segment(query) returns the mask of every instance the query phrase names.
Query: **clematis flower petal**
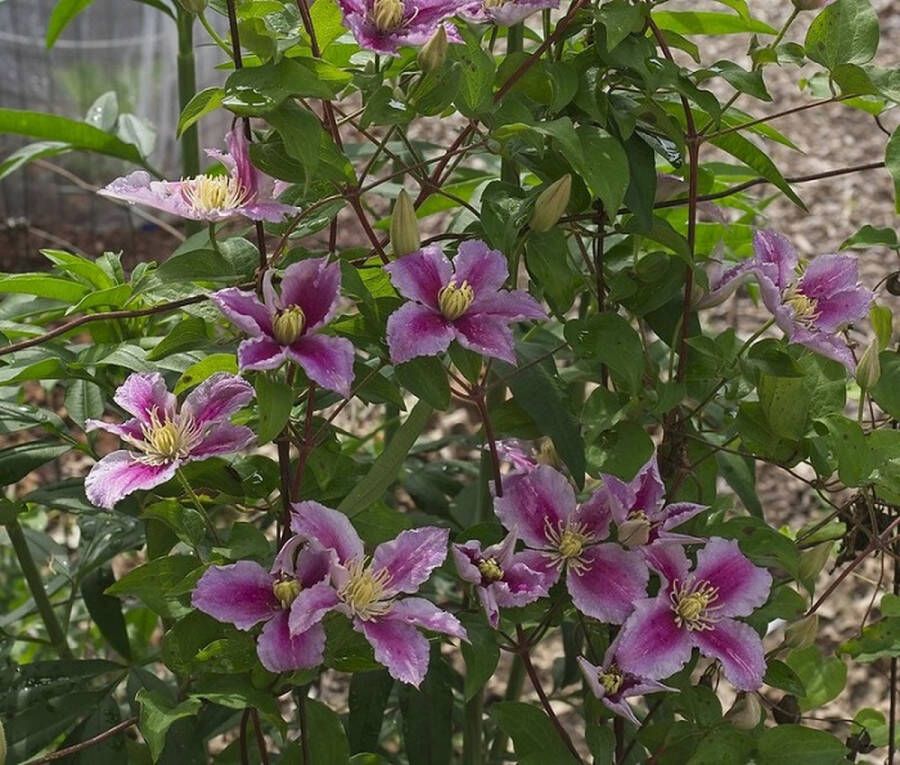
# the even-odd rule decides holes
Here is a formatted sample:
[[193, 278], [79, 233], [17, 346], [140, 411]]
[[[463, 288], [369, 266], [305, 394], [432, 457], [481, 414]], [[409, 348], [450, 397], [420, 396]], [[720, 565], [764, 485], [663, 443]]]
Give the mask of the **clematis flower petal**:
[[686, 522], [698, 514], [708, 509], [708, 506], [687, 502], [679, 502], [666, 505], [664, 509], [664, 513], [665, 517], [662, 523], [661, 528], [666, 531], [673, 529]]
[[599, 544], [586, 549], [580, 560], [584, 567], [570, 568], [567, 572], [567, 586], [575, 607], [584, 614], [601, 621], [613, 624], [622, 624], [633, 611], [635, 602], [645, 597], [649, 573], [640, 553], [626, 550], [614, 544]]
[[389, 612], [384, 618], [385, 620], [398, 621], [434, 632], [445, 634], [464, 640], [468, 640], [466, 630], [456, 617], [423, 598], [411, 597], [397, 601]]
[[441, 354], [447, 350], [455, 335], [452, 325], [440, 314], [428, 307], [412, 303], [406, 303], [390, 315], [387, 324], [387, 338], [392, 364], [400, 364], [420, 356], [432, 356]]
[[295, 635], [303, 633], [320, 623], [327, 613], [339, 606], [340, 601], [334, 588], [328, 582], [322, 581], [309, 587], [302, 588], [291, 605], [289, 618], [290, 632]]
[[507, 321], [522, 321], [528, 319], [538, 320], [547, 318], [547, 314], [537, 301], [525, 291], [516, 290], [490, 293], [476, 298], [470, 309], [470, 313], [501, 318]]
[[194, 607], [220, 621], [230, 623], [242, 630], [247, 630], [262, 621], [270, 619], [277, 613], [279, 604], [273, 592], [273, 578], [263, 567], [253, 561], [240, 561], [226, 566], [212, 566], [205, 571], [198, 582], [192, 596], [192, 603]]
[[494, 501], [495, 513], [507, 529], [516, 531], [519, 538], [532, 547], [542, 548], [547, 546], [547, 529], [562, 526], [575, 510], [575, 495], [571, 485], [563, 475], [549, 466], [540, 465], [530, 472], [508, 476], [504, 483], [503, 497], [496, 497]]
[[498, 588], [491, 586], [487, 587], [477, 587], [476, 591], [489, 625], [494, 629], [498, 628], [500, 620], [500, 607], [497, 600]]
[[453, 544], [450, 549], [458, 574], [462, 580], [475, 584], [480, 584], [482, 580], [482, 576], [476, 565], [476, 561], [481, 557], [481, 546], [479, 542], [475, 541], [470, 541], [463, 544]]
[[355, 619], [353, 627], [364, 635], [373, 648], [376, 661], [387, 668], [391, 676], [400, 681], [418, 687], [426, 676], [429, 662], [429, 644], [427, 639], [413, 626], [402, 621], [385, 619], [366, 621]]
[[253, 387], [245, 380], [237, 376], [222, 372], [213, 375], [202, 382], [187, 395], [182, 406], [182, 412], [192, 417], [196, 425], [217, 423], [228, 418], [251, 401], [255, 395]]
[[799, 291], [803, 294], [820, 301], [831, 297], [839, 293], [857, 289], [859, 282], [858, 260], [851, 255], [827, 254], [813, 258], [807, 266], [797, 284]]
[[295, 533], [318, 543], [321, 547], [334, 550], [338, 557], [339, 562], [343, 564], [363, 557], [364, 549], [362, 541], [346, 515], [314, 501], [304, 501], [293, 505], [291, 528]]
[[252, 337], [256, 337], [262, 334], [271, 335], [273, 330], [271, 312], [267, 306], [260, 302], [255, 293], [241, 290], [232, 287], [221, 290], [211, 295], [211, 299], [225, 316], [239, 329]]
[[85, 432], [91, 432], [97, 430], [103, 430], [119, 437], [124, 440], [131, 441], [143, 441], [144, 437], [142, 426], [143, 423], [137, 418], [133, 418], [121, 423], [112, 423], [100, 420], [90, 419], [85, 420]]
[[760, 230], [754, 233], [753, 244], [755, 256], [755, 265], [764, 271], [779, 289], [783, 289], [794, 281], [795, 275], [799, 260], [796, 252], [787, 238], [776, 232], [769, 230]]
[[683, 581], [687, 578], [690, 564], [681, 544], [669, 543], [661, 541], [655, 544], [643, 547], [642, 551], [647, 562], [670, 586], [677, 581]]
[[855, 372], [856, 362], [851, 351], [843, 339], [836, 335], [831, 335], [816, 331], [812, 331], [802, 327], [793, 327], [788, 330], [790, 341], [806, 347], [820, 355], [843, 364], [851, 374]]
[[433, 527], [402, 531], [394, 540], [380, 544], [375, 550], [372, 559], [372, 571], [386, 570], [390, 575], [388, 586], [391, 591], [413, 593], [430, 577], [433, 570], [442, 564], [446, 558], [449, 535], [449, 530]]
[[285, 361], [285, 349], [268, 336], [264, 336], [247, 339], [238, 346], [238, 363], [241, 370], [260, 371], [274, 369], [280, 366]]
[[190, 461], [205, 459], [216, 455], [229, 454], [243, 450], [250, 446], [255, 440], [255, 434], [251, 429], [243, 426], [237, 426], [230, 423], [219, 423], [205, 435], [200, 443], [193, 449], [189, 458]]
[[281, 611], [264, 625], [257, 643], [257, 652], [264, 667], [271, 672], [286, 672], [314, 667], [320, 664], [324, 658], [325, 632], [321, 625], [316, 625], [304, 633], [292, 635], [289, 629], [287, 611]]
[[157, 181], [146, 171], [140, 170], [116, 179], [96, 193], [102, 196], [131, 204], [139, 204], [188, 219], [200, 219], [184, 197], [183, 182]]
[[506, 258], [500, 251], [491, 249], [481, 240], [469, 240], [460, 244], [457, 254], [453, 263], [454, 271], [454, 279], [458, 285], [467, 282], [474, 292], [476, 301], [483, 296], [488, 297], [493, 295], [502, 288], [508, 277], [508, 268]]
[[438, 293], [452, 278], [453, 268], [449, 260], [438, 247], [432, 245], [392, 262], [385, 266], [395, 288], [403, 297], [423, 304], [438, 311], [437, 299]]
[[486, 314], [476, 314], [470, 312], [453, 321], [456, 338], [463, 347], [478, 353], [515, 365], [516, 359], [513, 334], [505, 320]]
[[107, 509], [111, 509], [126, 496], [138, 490], [148, 490], [164, 483], [173, 478], [179, 463], [175, 462], [153, 465], [146, 463], [126, 450], [119, 450], [106, 455], [92, 467], [84, 482], [86, 496], [92, 504]]
[[504, 577], [492, 589], [496, 589], [496, 600], [498, 605], [504, 607], [521, 607], [529, 604], [542, 597], [546, 597], [549, 593], [550, 588], [559, 575], [555, 567], [547, 566], [537, 570], [530, 567], [517, 555], [511, 564], [504, 567]]
[[634, 497], [632, 509], [643, 511], [652, 517], [652, 514], [662, 506], [665, 492], [665, 487], [660, 475], [656, 453], [644, 464], [630, 484], [634, 491]]
[[298, 338], [286, 351], [287, 356], [299, 364], [310, 379], [325, 389], [334, 391], [345, 397], [350, 397], [353, 376], [354, 347], [348, 339], [317, 334], [306, 334]]
[[333, 318], [340, 302], [341, 275], [339, 261], [329, 262], [327, 258], [313, 258], [294, 263], [286, 269], [281, 286], [281, 302], [284, 307], [295, 305], [303, 310], [306, 321], [307, 331], [311, 331], [328, 322]]
[[718, 590], [714, 604], [718, 609], [717, 613], [722, 616], [744, 616], [749, 614], [756, 608], [764, 604], [768, 598], [772, 581], [771, 575], [765, 569], [755, 566], [741, 551], [736, 541], [714, 537], [698, 552], [697, 561], [693, 574], [697, 580], [707, 581]]
[[619, 636], [619, 644], [616, 654], [619, 667], [627, 672], [650, 679], [662, 679], [678, 671], [690, 659], [692, 646], [686, 630], [680, 629], [675, 622], [668, 596], [636, 601], [634, 611], [624, 624]]
[[132, 373], [117, 390], [113, 397], [116, 404], [143, 423], [149, 425], [151, 413], [155, 412], [160, 416], [173, 413], [176, 408], [176, 397], [168, 391], [164, 380], [159, 373]]
[[329, 575], [332, 561], [334, 554], [317, 546], [308, 545], [298, 554], [294, 571], [294, 575], [303, 588], [308, 588], [325, 580]]
[[704, 655], [717, 659], [721, 662], [727, 679], [739, 690], [750, 691], [755, 690], [761, 686], [766, 667], [763, 645], [759, 635], [748, 625], [729, 619], [723, 619], [715, 623], [714, 629], [691, 632], [691, 639]]

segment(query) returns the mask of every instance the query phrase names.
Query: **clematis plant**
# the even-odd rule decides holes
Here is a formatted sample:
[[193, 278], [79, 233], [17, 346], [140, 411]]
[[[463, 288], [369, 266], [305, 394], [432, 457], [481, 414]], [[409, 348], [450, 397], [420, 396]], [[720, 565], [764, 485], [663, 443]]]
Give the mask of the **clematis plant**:
[[508, 277], [507, 259], [498, 250], [491, 250], [483, 241], [468, 241], [461, 244], [453, 264], [437, 246], [428, 246], [385, 266], [397, 291], [409, 301], [390, 316], [387, 325], [387, 337], [392, 363], [399, 364], [420, 356], [441, 355], [455, 339], [464, 347], [481, 354], [515, 364], [514, 342], [510, 324], [517, 321], [546, 318], [546, 314], [534, 298], [524, 291], [502, 289]]
[[657, 597], [641, 599], [635, 605], [634, 612], [623, 625], [616, 654], [618, 664], [624, 671], [652, 679], [663, 679], [676, 672], [687, 663], [695, 646], [703, 654], [721, 662], [727, 679], [740, 690], [755, 690], [761, 685], [766, 666], [762, 642], [755, 630], [733, 618], [748, 615], [768, 600], [772, 581], [771, 574], [747, 560], [735, 541], [712, 537], [697, 554], [696, 564], [692, 569], [683, 548], [676, 544], [658, 545], [649, 553], [664, 582]]
[[226, 566], [211, 566], [201, 576], [192, 595], [193, 606], [216, 619], [246, 631], [262, 622], [263, 626], [257, 641], [257, 652], [263, 666], [271, 672], [285, 672], [314, 667], [322, 662], [325, 644], [325, 631], [321, 624], [314, 624], [307, 631], [292, 634], [289, 628], [290, 607], [300, 592], [327, 579], [329, 575], [330, 557], [325, 551], [305, 545], [299, 537], [293, 537], [281, 548], [270, 571], [253, 561], [243, 560]]
[[254, 390], [245, 380], [233, 375], [218, 373], [201, 383], [187, 396], [179, 409], [175, 396], [168, 391], [161, 375], [157, 373], [136, 373], [129, 376], [114, 395], [114, 401], [133, 417], [120, 424], [91, 419], [86, 422], [86, 430], [105, 430], [118, 436], [130, 448], [115, 451], [105, 456], [93, 466], [85, 480], [86, 495], [93, 504], [108, 509], [134, 491], [151, 489], [173, 478], [181, 466], [190, 462], [239, 451], [250, 445], [256, 436], [249, 428], [232, 424], [229, 418], [253, 399]]
[[481, 0], [465, 8], [464, 14], [473, 21], [478, 22], [488, 21], [500, 26], [510, 26], [520, 23], [533, 14], [546, 9], [555, 9], [559, 7], [559, 0]]
[[428, 41], [439, 27], [443, 26], [449, 40], [459, 43], [459, 37], [453, 26], [444, 22], [455, 15], [466, 3], [462, 0], [339, 0], [346, 26], [350, 29], [360, 46], [378, 53], [394, 53], [400, 46], [422, 46]]
[[334, 317], [339, 307], [341, 282], [340, 265], [325, 258], [313, 258], [293, 264], [286, 269], [279, 293], [273, 285], [273, 271], [267, 271], [263, 279], [263, 301], [255, 293], [227, 287], [211, 296], [221, 311], [240, 329], [251, 336], [238, 347], [238, 360], [241, 370], [267, 370], [279, 367], [286, 361], [296, 362], [313, 382], [348, 397], [353, 379], [354, 346], [346, 339], [325, 335], [321, 331]]
[[495, 629], [499, 624], [500, 608], [525, 606], [547, 595], [555, 577], [548, 575], [550, 571], [540, 553], [528, 550], [516, 552], [516, 534], [510, 533], [499, 543], [483, 549], [480, 542], [473, 540], [450, 546], [459, 576], [462, 580], [473, 584], [490, 625]]
[[247, 138], [237, 124], [226, 136], [227, 154], [215, 149], [208, 149], [206, 154], [225, 165], [228, 174], [205, 174], [177, 181], [158, 181], [145, 171], [137, 171], [115, 180], [98, 192], [103, 196], [131, 203], [144, 205], [187, 219], [214, 223], [240, 216], [256, 221], [278, 222], [298, 212], [297, 208], [278, 202], [276, 198], [284, 186], [258, 171], [250, 162]]
[[355, 630], [363, 634], [374, 650], [375, 659], [384, 666], [395, 679], [418, 687], [427, 673], [429, 658], [428, 640], [419, 632], [419, 628], [466, 640], [468, 634], [458, 619], [423, 598], [406, 596], [417, 592], [447, 556], [448, 530], [431, 527], [403, 531], [394, 540], [377, 545], [370, 559], [365, 555], [363, 543], [347, 516], [312, 500], [295, 504], [291, 525], [292, 530], [304, 539], [310, 540], [333, 554], [329, 580], [300, 591], [292, 604], [289, 620], [290, 632], [295, 635], [304, 633], [316, 625], [331, 611], [337, 611], [350, 619]]
[[631, 612], [635, 601], [645, 596], [649, 572], [639, 552], [625, 549], [616, 543], [605, 542], [609, 529], [609, 516], [588, 503], [578, 506], [572, 486], [562, 474], [547, 465], [540, 465], [530, 471], [511, 475], [504, 480], [503, 495], [494, 499], [495, 513], [506, 528], [514, 531], [527, 546], [541, 554], [529, 567], [534, 568], [540, 559], [546, 576], [555, 581], [564, 574], [567, 588], [577, 609], [588, 616], [613, 624], [622, 624]]

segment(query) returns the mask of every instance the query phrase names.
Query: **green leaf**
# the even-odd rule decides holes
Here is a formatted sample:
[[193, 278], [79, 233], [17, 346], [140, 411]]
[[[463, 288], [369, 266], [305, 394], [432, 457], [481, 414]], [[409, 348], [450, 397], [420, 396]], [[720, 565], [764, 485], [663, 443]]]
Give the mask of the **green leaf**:
[[137, 597], [149, 608], [164, 618], [177, 618], [187, 613], [189, 609], [180, 603], [177, 596], [169, 592], [200, 564], [197, 558], [185, 555], [170, 555], [152, 560], [126, 574], [105, 591], [110, 595]]
[[116, 581], [109, 566], [101, 566], [86, 576], [82, 582], [81, 591], [88, 611], [101, 633], [115, 650], [126, 659], [131, 659], [131, 651], [121, 601], [105, 593], [105, 590]]
[[568, 321], [565, 326], [565, 336], [580, 360], [607, 365], [612, 372], [624, 381], [627, 389], [635, 394], [640, 389], [645, 363], [643, 345], [637, 333], [628, 321], [617, 314], [610, 312], [596, 315], [588, 319]]
[[118, 158], [143, 166], [143, 159], [135, 147], [114, 136], [83, 122], [51, 114], [21, 110], [0, 108], [0, 133], [12, 133], [46, 140], [66, 142], [75, 148], [87, 150]]
[[890, 344], [893, 334], [893, 315], [891, 310], [885, 306], [874, 304], [870, 307], [869, 318], [876, 336], [879, 350], [882, 351]]
[[711, 143], [739, 160], [765, 178], [779, 189], [798, 206], [805, 210], [807, 209], [803, 202], [792, 189], [769, 156], [744, 136], [735, 132], [709, 138]]
[[628, 187], [630, 178], [630, 168], [627, 155], [620, 141], [600, 128], [581, 126], [577, 131], [582, 151], [574, 157], [566, 155], [573, 167], [585, 181], [593, 196], [599, 198], [605, 209], [613, 214], [621, 205]]
[[839, 478], [848, 486], [854, 487], [863, 485], [871, 474], [874, 467], [873, 454], [867, 443], [866, 436], [858, 423], [838, 415], [825, 419], [829, 432], [829, 444], [837, 460]]
[[840, 765], [846, 762], [844, 746], [841, 741], [826, 732], [798, 725], [787, 724], [764, 729], [759, 739], [755, 762], [759, 765]]
[[46, 48], [52, 48], [60, 34], [71, 21], [91, 4], [94, 0], [58, 0], [51, 13], [46, 34]]
[[93, 261], [81, 256], [61, 250], [42, 249], [41, 254], [65, 272], [85, 281], [98, 290], [103, 290], [115, 286], [115, 282], [106, 271]]
[[213, 354], [190, 366], [184, 371], [175, 386], [174, 393], [177, 395], [199, 384], [214, 374], [220, 372], [225, 372], [236, 375], [238, 371], [237, 362], [233, 354]]
[[852, 657], [859, 662], [870, 662], [880, 659], [900, 656], [900, 617], [894, 616], [888, 616], [866, 626], [858, 637], [850, 639], [841, 645], [840, 651]]
[[307, 725], [310, 732], [309, 739], [309, 762], [303, 765], [346, 765], [350, 757], [350, 750], [340, 718], [327, 705], [309, 698], [306, 702]]
[[823, 657], [819, 648], [814, 645], [794, 651], [788, 656], [786, 663], [796, 674], [804, 685], [805, 693], [797, 699], [803, 712], [821, 707], [838, 696], [844, 688], [847, 675], [847, 667], [841, 659], [836, 657]]
[[74, 304], [81, 300], [89, 292], [87, 287], [71, 280], [38, 273], [22, 273], [16, 274], [4, 275], [0, 283], [0, 293], [6, 293], [27, 294]]
[[75, 379], [67, 386], [65, 401], [67, 413], [79, 426], [84, 427], [86, 419], [98, 419], [102, 416], [105, 407], [102, 389], [95, 383], [81, 379]]
[[318, 118], [309, 110], [292, 101], [287, 101], [267, 115], [267, 120], [279, 133], [284, 147], [289, 156], [301, 162], [310, 174], [314, 172], [321, 158], [320, 144], [323, 139], [323, 130]]
[[348, 731], [351, 753], [367, 752], [377, 750], [385, 714], [385, 709], [395, 681], [385, 669], [372, 671], [353, 674], [350, 680], [348, 703], [349, 708]]
[[58, 443], [53, 441], [34, 441], [26, 443], [18, 444], [0, 449], [0, 486], [8, 486], [17, 482], [42, 465], [57, 458], [72, 449], [71, 445]]
[[764, 683], [768, 685], [785, 691], [797, 697], [803, 696], [806, 692], [803, 682], [794, 670], [782, 661], [773, 659], [768, 662], [766, 672], [764, 678]]
[[717, 452], [716, 459], [720, 474], [738, 496], [743, 504], [750, 513], [759, 518], [763, 518], [763, 509], [756, 491], [755, 462], [751, 459], [727, 452]]
[[363, 479], [359, 481], [339, 505], [337, 509], [351, 517], [361, 512], [379, 500], [396, 479], [399, 471], [409, 451], [425, 427], [432, 414], [432, 407], [421, 401], [416, 404], [394, 436]]
[[226, 81], [222, 106], [241, 116], [255, 116], [266, 115], [290, 97], [303, 97], [331, 99], [349, 80], [349, 76], [325, 62], [284, 58], [276, 64], [271, 62], [255, 67], [246, 67], [233, 72]]
[[894, 185], [895, 203], [896, 212], [900, 213], [900, 126], [894, 132], [887, 143], [885, 153], [885, 164], [893, 180]]
[[143, 688], [137, 692], [135, 699], [140, 706], [140, 715], [139, 728], [141, 733], [148, 745], [154, 762], [159, 758], [165, 745], [166, 735], [173, 723], [182, 718], [193, 717], [198, 713], [203, 702], [197, 698], [189, 698], [179, 704], [174, 704], [159, 692]]
[[169, 333], [151, 350], [147, 354], [146, 359], [151, 362], [181, 351], [194, 349], [207, 342], [207, 326], [205, 321], [198, 317], [187, 317], [177, 323]]
[[879, 356], [881, 371], [881, 376], [878, 382], [869, 392], [877, 404], [895, 419], [900, 419], [900, 353], [893, 351], [882, 351]]
[[29, 144], [13, 151], [0, 164], [0, 181], [28, 163], [35, 160], [59, 155], [72, 150], [71, 144], [59, 141], [42, 141]]
[[409, 765], [450, 765], [453, 751], [451, 738], [452, 732], [453, 703], [451, 670], [441, 657], [439, 644], [433, 644], [428, 673], [418, 689], [408, 684], [401, 685], [398, 695], [403, 719], [403, 736]]
[[754, 19], [726, 13], [706, 11], [657, 11], [652, 13], [652, 17], [659, 28], [683, 35], [716, 35], [754, 33], [774, 35], [777, 31], [764, 22]]
[[540, 710], [532, 705], [520, 702], [500, 702], [492, 706], [492, 713], [500, 728], [511, 738], [520, 763], [531, 765], [573, 765], [577, 762], [561, 739], [547, 716]]
[[725, 60], [719, 60], [707, 69], [710, 75], [718, 75], [727, 81], [732, 87], [741, 92], [763, 101], [772, 101], [772, 96], [767, 92], [761, 69], [746, 70], [731, 61]]
[[451, 393], [446, 371], [438, 358], [425, 356], [413, 359], [394, 368], [395, 377], [402, 386], [435, 409], [444, 410], [449, 406]]
[[53, 412], [31, 405], [17, 404], [0, 400], [0, 434], [6, 434], [34, 427], [43, 427], [50, 431], [59, 431], [65, 429], [65, 424], [61, 418]]
[[841, 64], [865, 64], [873, 59], [877, 50], [879, 41], [879, 24], [877, 15], [869, 0], [838, 0], [818, 14], [809, 27], [805, 41], [806, 54], [809, 58], [831, 70]]
[[461, 642], [461, 650], [466, 666], [464, 685], [464, 697], [467, 702], [483, 690], [487, 682], [493, 675], [499, 662], [500, 650], [497, 644], [496, 632], [490, 627], [481, 613], [474, 614], [460, 613], [459, 617], [466, 628], [469, 640]]
[[176, 137], [180, 137], [185, 131], [203, 117], [221, 106], [225, 97], [225, 90], [219, 87], [210, 87], [196, 93], [185, 106], [180, 115], [177, 127]]
[[263, 444], [269, 442], [281, 432], [289, 420], [294, 397], [292, 388], [285, 383], [274, 379], [264, 374], [259, 374], [255, 381], [257, 411], [259, 415], [259, 424], [257, 432], [257, 444]]

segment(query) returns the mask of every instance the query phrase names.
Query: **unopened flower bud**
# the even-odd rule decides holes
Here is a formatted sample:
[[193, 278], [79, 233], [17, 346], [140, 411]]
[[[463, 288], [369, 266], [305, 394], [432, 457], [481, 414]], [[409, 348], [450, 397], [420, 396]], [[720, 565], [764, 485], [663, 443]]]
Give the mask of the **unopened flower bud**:
[[529, 225], [532, 230], [538, 232], [546, 232], [555, 226], [566, 210], [571, 196], [571, 174], [566, 174], [545, 189], [537, 198], [531, 220]]
[[399, 27], [403, 19], [404, 11], [404, 5], [402, 0], [374, 0], [372, 19], [377, 29], [383, 33], [391, 31]]
[[546, 465], [556, 468], [560, 468], [562, 463], [558, 453], [552, 440], [547, 437], [543, 437], [538, 443], [536, 453], [536, 459], [539, 464]]
[[400, 257], [416, 251], [420, 248], [421, 243], [415, 209], [410, 198], [405, 190], [401, 190], [394, 205], [390, 228], [390, 239], [393, 250], [395, 256]]
[[740, 693], [732, 706], [723, 717], [737, 729], [749, 731], [754, 729], [758, 726], [762, 719], [764, 711], [758, 697], [755, 693]]
[[618, 536], [619, 542], [628, 549], [648, 544], [651, 528], [651, 524], [647, 516], [644, 512], [639, 511], [630, 514], [626, 520], [618, 526]]
[[444, 63], [447, 57], [448, 45], [448, 39], [444, 26], [440, 25], [432, 36], [419, 51], [417, 58], [419, 64], [422, 70], [427, 73], [439, 69]]
[[298, 306], [292, 306], [281, 312], [275, 319], [273, 323], [273, 335], [276, 341], [282, 345], [290, 345], [296, 341], [302, 334], [305, 328], [306, 318], [302, 309]]
[[881, 376], [881, 371], [878, 342], [877, 340], [873, 340], [868, 346], [864, 352], [859, 362], [856, 372], [856, 380], [860, 387], [863, 391], [871, 390], [878, 382]]
[[194, 14], [202, 14], [206, 9], [208, 0], [176, 0], [182, 8], [189, 13]]

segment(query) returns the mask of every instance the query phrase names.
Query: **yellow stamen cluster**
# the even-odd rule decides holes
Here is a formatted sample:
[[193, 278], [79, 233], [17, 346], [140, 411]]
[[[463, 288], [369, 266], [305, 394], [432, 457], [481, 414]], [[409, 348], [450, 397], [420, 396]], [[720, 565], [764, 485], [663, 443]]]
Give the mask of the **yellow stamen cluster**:
[[463, 281], [461, 285], [457, 286], [456, 281], [452, 280], [438, 292], [438, 307], [445, 318], [452, 321], [460, 317], [468, 311], [474, 301], [474, 291], [467, 281]]
[[160, 419], [158, 412], [154, 409], [150, 414], [150, 423], [142, 426], [143, 441], [134, 443], [145, 452], [145, 461], [151, 464], [161, 464], [188, 456], [202, 438], [202, 428], [195, 424], [193, 418], [187, 415], [177, 415], [172, 419]]
[[392, 608], [392, 596], [386, 591], [391, 577], [386, 568], [373, 573], [369, 560], [362, 558], [350, 562], [347, 567], [349, 576], [346, 582], [338, 591], [338, 596], [349, 609], [353, 615], [365, 621], [382, 616]]
[[293, 305], [278, 313], [273, 323], [273, 334], [276, 341], [283, 345], [289, 345], [296, 341], [303, 334], [306, 324], [306, 318], [302, 309], [299, 306]]
[[236, 177], [221, 175], [200, 175], [185, 182], [183, 186], [183, 194], [186, 200], [197, 213], [227, 212], [241, 207], [248, 201], [249, 195]]
[[716, 618], [714, 613], [718, 608], [711, 605], [718, 597], [718, 589], [704, 580], [696, 583], [689, 579], [686, 583], [674, 582], [670, 597], [671, 606], [675, 616], [675, 622], [680, 627], [684, 627], [692, 631], [703, 631], [712, 629]]
[[501, 567], [494, 557], [478, 560], [477, 567], [483, 578], [484, 582], [490, 584], [499, 581], [503, 579], [504, 573]]
[[554, 549], [554, 563], [560, 567], [565, 565], [579, 572], [585, 569], [585, 564], [580, 560], [585, 547], [593, 540], [593, 536], [583, 524], [575, 523], [567, 523], [554, 527], [549, 518], [545, 520], [545, 533], [548, 541]]
[[404, 15], [404, 5], [403, 0], [375, 0], [373, 5], [372, 20], [379, 32], [386, 33], [395, 30], [402, 24]]
[[624, 677], [617, 665], [613, 664], [607, 670], [598, 672], [598, 680], [608, 695], [616, 694], [621, 688], [624, 681]]
[[652, 525], [646, 513], [640, 510], [630, 512], [625, 522], [618, 527], [618, 532], [619, 542], [624, 546], [628, 548], [636, 547], [644, 545], [648, 542]]
[[791, 288], [784, 297], [784, 303], [791, 307], [794, 312], [794, 319], [800, 323], [809, 323], [815, 320], [818, 316], [818, 310], [817, 301], [813, 298], [801, 293], [795, 288]]
[[302, 588], [300, 584], [296, 579], [290, 578], [277, 581], [273, 584], [273, 593], [281, 605], [283, 609], [289, 608], [300, 592]]
[[490, 9], [499, 8], [512, 0], [484, 0], [484, 7]]

